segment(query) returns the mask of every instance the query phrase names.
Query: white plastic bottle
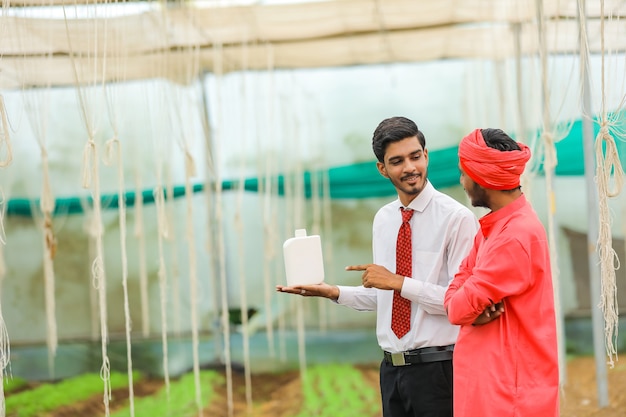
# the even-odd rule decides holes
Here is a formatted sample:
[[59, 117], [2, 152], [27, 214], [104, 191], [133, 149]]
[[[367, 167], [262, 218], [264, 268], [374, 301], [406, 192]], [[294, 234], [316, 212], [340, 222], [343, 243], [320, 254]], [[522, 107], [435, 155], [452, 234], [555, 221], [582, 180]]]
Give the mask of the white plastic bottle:
[[321, 242], [320, 235], [315, 235], [307, 236], [306, 229], [297, 229], [295, 232], [295, 237], [287, 239], [283, 245], [283, 251], [286, 274], [287, 286], [320, 284], [324, 279], [324, 269]]

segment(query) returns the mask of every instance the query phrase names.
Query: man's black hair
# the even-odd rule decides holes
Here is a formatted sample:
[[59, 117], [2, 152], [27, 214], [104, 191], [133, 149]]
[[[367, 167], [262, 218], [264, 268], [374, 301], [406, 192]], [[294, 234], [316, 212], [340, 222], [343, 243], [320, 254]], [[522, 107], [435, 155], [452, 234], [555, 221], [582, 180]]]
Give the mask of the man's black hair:
[[389, 144], [395, 142], [408, 138], [416, 136], [424, 149], [426, 148], [426, 142], [423, 134], [412, 120], [404, 117], [391, 117], [382, 121], [375, 130], [373, 135], [372, 144], [373, 152], [380, 163], [384, 162], [384, 155]]

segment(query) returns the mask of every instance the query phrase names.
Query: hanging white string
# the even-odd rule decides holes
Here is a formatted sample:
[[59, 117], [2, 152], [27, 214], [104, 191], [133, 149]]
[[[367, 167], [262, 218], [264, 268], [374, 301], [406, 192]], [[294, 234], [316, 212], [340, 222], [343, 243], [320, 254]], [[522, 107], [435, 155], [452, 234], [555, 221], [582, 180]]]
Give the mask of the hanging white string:
[[547, 41], [545, 34], [545, 18], [543, 8], [543, 1], [538, 1], [536, 5], [539, 45], [539, 54], [541, 66], [541, 82], [543, 127], [540, 141], [543, 146], [543, 161], [546, 189], [546, 198], [548, 206], [547, 231], [550, 259], [557, 332], [557, 338], [560, 385], [565, 384], [565, 371], [564, 342], [565, 344], [561, 310], [558, 261], [558, 252], [554, 217], [556, 212], [556, 200], [553, 187], [555, 170], [558, 163], [553, 126], [551, 119], [550, 104], [550, 93], [547, 67], [548, 63]]
[[2, 285], [7, 271], [4, 254], [4, 246], [6, 243], [6, 237], [4, 229], [4, 216], [6, 205], [4, 193], [0, 187], [0, 417], [5, 417], [6, 413], [6, 406], [4, 392], [4, 383], [5, 377], [10, 376], [10, 372], [6, 372], [10, 364], [10, 344], [8, 332], [3, 318], [1, 298], [2, 292]]
[[[215, 222], [217, 226], [217, 236], [219, 268], [221, 307], [221, 315], [222, 335], [224, 344], [223, 349], [223, 354], [226, 377], [227, 405], [228, 416], [232, 417], [234, 413], [232, 365], [230, 346], [230, 330], [228, 296], [227, 290], [226, 257], [224, 239], [223, 212], [222, 174], [220, 169], [216, 165], [215, 174], [216, 174], [215, 183]], [[221, 89], [223, 69], [223, 50], [222, 45], [218, 42], [214, 42], [213, 50], [214, 66], [214, 72], [216, 75], [216, 92], [218, 99], [218, 103], [221, 96]], [[220, 148], [223, 138], [219, 129], [216, 135], [215, 160], [220, 161]], [[225, 125], [224, 119], [221, 109], [221, 105], [217, 107], [217, 118], [220, 128]]]
[[[618, 318], [617, 288], [615, 271], [619, 266], [619, 259], [612, 245], [611, 221], [608, 198], [617, 196], [622, 190], [624, 179], [624, 173], [615, 142], [610, 133], [606, 105], [605, 68], [605, 46], [604, 27], [605, 21], [604, 0], [601, 0], [601, 14], [600, 18], [601, 36], [601, 119], [600, 130], [595, 141], [596, 167], [596, 180], [598, 188], [599, 208], [599, 232], [597, 246], [601, 272], [601, 301], [599, 306], [602, 310], [605, 322], [605, 346], [609, 365], [614, 368], [614, 360], [617, 359]], [[609, 186], [611, 174], [613, 174], [614, 184], [613, 189]]]
[[43, 220], [40, 224], [42, 231], [44, 293], [46, 317], [46, 342], [48, 350], [48, 368], [50, 377], [54, 379], [54, 360], [58, 346], [58, 342], [55, 299], [55, 281], [54, 260], [56, 249], [56, 239], [54, 234], [52, 217], [55, 207], [55, 200], [51, 189], [49, 163], [46, 140], [48, 115], [48, 98], [46, 94], [35, 91], [28, 94], [24, 92], [23, 97], [29, 121], [40, 150], [42, 169], [42, 186], [40, 204], [40, 209], [43, 215]]
[[[285, 209], [284, 218], [285, 218], [282, 236], [292, 236], [295, 230], [294, 221], [292, 178], [290, 174], [290, 169], [284, 160], [283, 165], [280, 167], [284, 173], [283, 178], [284, 199]], [[281, 313], [278, 317], [279, 349], [279, 357], [282, 362], [287, 361], [286, 331], [287, 327], [287, 318], [293, 318], [294, 316], [288, 316], [284, 313], [294, 305], [298, 301], [289, 298], [279, 297], [278, 302], [282, 304]], [[282, 141], [281, 148], [288, 150], [284, 153], [290, 155], [294, 154], [293, 143], [286, 138], [295, 137], [290, 128], [288, 117], [292, 115], [292, 111], [286, 111], [288, 106], [282, 96], [280, 98], [280, 107], [278, 113], [284, 115], [281, 121], [281, 129], [286, 135], [280, 135]], [[284, 285], [284, 274], [277, 274], [277, 284]], [[290, 85], [289, 90], [294, 86]]]
[[[10, 373], [6, 373], [10, 363], [10, 344], [9, 337], [5, 322], [2, 313], [1, 315], [2, 308], [1, 301], [0, 303], [0, 386], [1, 384], [0, 393], [0, 417], [5, 417], [6, 413], [6, 406], [4, 392], [4, 380], [8, 375], [10, 378]], [[0, 275], [0, 280], [4, 278]]]
[[[169, 159], [170, 150], [166, 146], [170, 144], [169, 137], [166, 133], [165, 126], [161, 125], [167, 118], [160, 117], [161, 113], [157, 111], [158, 119], [153, 121], [154, 130], [160, 134], [152, 134], [154, 155], [156, 171], [156, 182], [153, 188], [153, 196], [155, 204], [157, 228], [158, 270], [157, 270], [159, 289], [160, 317], [160, 329], [162, 349], [163, 353], [162, 360], [163, 375], [165, 383], [167, 400], [170, 401], [170, 375], [168, 337], [168, 281], [167, 268], [165, 260], [165, 242], [170, 238], [171, 232], [170, 226], [168, 222], [165, 198], [165, 190], [163, 186], [163, 175], [164, 161]], [[168, 102], [159, 100], [158, 104]]]
[[161, 329], [163, 356], [163, 368], [166, 390], [166, 394], [169, 400], [170, 388], [169, 368], [168, 359], [167, 322], [167, 278], [163, 242], [168, 236], [168, 229], [167, 218], [165, 208], [165, 198], [163, 188], [158, 184], [154, 190], [154, 197], [157, 214], [158, 234], [158, 239], [159, 267], [158, 272], [160, 293], [161, 315]]
[[[3, 189], [0, 187], [0, 246], [6, 244], [6, 234], [4, 226], [4, 217], [6, 206], [6, 201]], [[6, 272], [4, 264], [1, 264], [0, 273], [0, 280]]]
[[[195, 400], [199, 415], [203, 416], [202, 397], [200, 380], [199, 357], [199, 330], [198, 307], [199, 292], [197, 264], [197, 252], [195, 240], [195, 229], [193, 219], [193, 193], [192, 178], [196, 176], [197, 171], [195, 161], [188, 143], [188, 139], [194, 136], [186, 131], [192, 123], [184, 123], [180, 106], [172, 113], [178, 120], [178, 125], [181, 130], [176, 136], [180, 150], [183, 152], [185, 160], [185, 181], [186, 221], [186, 239], [188, 248], [190, 305], [192, 341], [193, 369], [194, 374]], [[187, 80], [191, 81], [193, 75], [198, 73], [199, 57], [199, 46], [195, 45], [189, 52], [190, 58], [185, 68], [188, 72]], [[172, 102], [182, 104], [182, 98]]]
[[[240, 309], [243, 352], [244, 368], [245, 394], [248, 414], [252, 412], [252, 398], [250, 364], [249, 325], [246, 278], [246, 267], [245, 244], [246, 240], [244, 237], [245, 233], [243, 221], [243, 201], [245, 178], [246, 159], [244, 153], [241, 153], [239, 163], [239, 176], [236, 208], [235, 217], [235, 230], [237, 231], [238, 249], [238, 271]], [[249, 125], [247, 109], [247, 96], [249, 87], [247, 81], [248, 74], [246, 72], [247, 68], [248, 50], [247, 41], [244, 35], [242, 53], [242, 64], [241, 87], [240, 91], [241, 95], [240, 100], [242, 104], [241, 125], [244, 130], [240, 132], [241, 144], [241, 149], [249, 149], [246, 145], [248, 133], [245, 130]]]
[[[301, 156], [295, 157], [295, 165], [293, 171], [295, 179], [293, 183], [293, 192], [292, 196], [294, 204], [293, 211], [294, 223], [299, 229], [305, 224], [304, 213], [305, 190], [304, 187], [304, 169]], [[302, 381], [307, 381], [306, 350], [306, 342], [303, 297], [296, 297], [294, 301], [296, 306], [296, 324], [298, 344], [299, 368]], [[294, 131], [292, 137], [292, 151], [288, 154], [295, 155], [300, 155], [300, 149], [301, 128], [299, 120], [294, 115]]]
[[[104, 18], [104, 56], [107, 56], [109, 39], [113, 40], [114, 45], [113, 50], [116, 59], [119, 76], [111, 78], [116, 82], [112, 85], [106, 83], [106, 77], [102, 78], [103, 87], [109, 121], [114, 134], [112, 138], [106, 142], [104, 164], [110, 166], [116, 163], [117, 167], [118, 189], [118, 208], [120, 235], [120, 245], [122, 269], [122, 280], [127, 360], [127, 370], [130, 417], [134, 417], [134, 391], [132, 357], [131, 330], [132, 330], [128, 289], [128, 267], [126, 210], [125, 191], [126, 187], [124, 175], [122, 152], [118, 129], [118, 115], [117, 84], [126, 78], [122, 67], [124, 62], [122, 58], [123, 52], [121, 36], [118, 32], [108, 33], [108, 18]], [[104, 58], [103, 63], [103, 74], [107, 73], [108, 60]], [[105, 0], [106, 5], [109, 0]]]
[[146, 244], [144, 224], [144, 202], [141, 177], [141, 173], [139, 168], [135, 167], [135, 198], [134, 215], [135, 219], [134, 234], [138, 244], [139, 280], [139, 287], [140, 291], [142, 334], [146, 339], [150, 334], [149, 292], [148, 291], [148, 276], [146, 254]]
[[43, 248], [44, 256], [43, 261], [45, 296], [45, 304], [47, 328], [48, 366], [50, 376], [54, 377], [55, 372], [54, 361], [58, 345], [55, 294], [55, 276], [53, 262], [56, 251], [56, 239], [54, 236], [51, 212], [44, 211], [43, 230]]
[[117, 172], [118, 180], [118, 205], [120, 236], [120, 246], [121, 256], [123, 296], [125, 324], [125, 330], [127, 354], [127, 369], [129, 397], [129, 406], [130, 416], [134, 417], [134, 392], [132, 360], [131, 323], [128, 288], [128, 270], [127, 247], [126, 203], [124, 194], [125, 186], [121, 146], [118, 138], [115, 136], [106, 142], [106, 150], [104, 162], [106, 166], [116, 164], [118, 168]]
[[[110, 364], [107, 352], [108, 337], [106, 295], [106, 277], [104, 265], [103, 230], [101, 207], [101, 197], [97, 146], [94, 139], [96, 130], [95, 123], [97, 113], [89, 107], [93, 100], [87, 100], [86, 96], [89, 91], [83, 88], [84, 80], [79, 77], [77, 63], [71, 40], [68, 20], [65, 8], [63, 6], [64, 23], [78, 100], [80, 104], [81, 116], [85, 125], [88, 136], [83, 155], [83, 188], [87, 189], [91, 188], [91, 192], [93, 207], [93, 222], [91, 226], [92, 235], [95, 236], [96, 254], [92, 267], [93, 286], [98, 290], [99, 302], [102, 362], [100, 376], [104, 384], [103, 401], [105, 408], [105, 417], [109, 417], [109, 403], [111, 399]], [[86, 60], [87, 66], [91, 65], [91, 79], [95, 82], [98, 78], [99, 65], [97, 57], [88, 56]], [[86, 41], [93, 41], [92, 50], [99, 51], [98, 42], [99, 37], [98, 28], [98, 22], [94, 18], [94, 37]]]
[[54, 376], [54, 371], [53, 360], [56, 354], [57, 344], [57, 327], [55, 313], [55, 296], [54, 292], [55, 284], [55, 276], [53, 264], [53, 260], [56, 252], [56, 239], [54, 235], [52, 221], [52, 216], [55, 206], [55, 201], [51, 191], [47, 151], [44, 144], [41, 151], [42, 155], [43, 182], [42, 197], [40, 201], [40, 208], [44, 215], [43, 227], [44, 269], [45, 291], [48, 332], [49, 364], [49, 368]]
[[[88, 237], [88, 255], [87, 260], [95, 259], [96, 255], [96, 245], [95, 241], [96, 237], [92, 234], [93, 212], [92, 208], [86, 198], [81, 198], [80, 201], [83, 214], [84, 212], [83, 229]], [[99, 320], [98, 291], [91, 285], [89, 289], [89, 296], [91, 341], [96, 341], [99, 337]]]
[[199, 356], [198, 347], [199, 343], [198, 336], [198, 286], [196, 250], [193, 216], [193, 191], [191, 182], [191, 178], [196, 175], [196, 169], [194, 159], [190, 152], [186, 149], [185, 154], [185, 197], [187, 205], [186, 227], [186, 236], [188, 247], [190, 295], [191, 322], [192, 330], [192, 343], [193, 363], [195, 382], [196, 403], [200, 417], [203, 415], [200, 380], [199, 379]]
[[[323, 175], [322, 183], [323, 201], [323, 231], [325, 238], [324, 237], [323, 254], [324, 262], [329, 271], [334, 271], [334, 254], [333, 239], [332, 212], [329, 171], [325, 168]], [[328, 308], [325, 320], [331, 323], [336, 323], [336, 312], [339, 310], [334, 308]], [[332, 284], [332, 277], [329, 279], [325, 277], [325, 281]]]
[[[5, 377], [10, 376], [10, 372], [6, 372], [10, 364], [10, 342], [7, 328], [3, 317], [1, 300], [2, 292], [2, 286], [7, 271], [4, 254], [4, 246], [6, 243], [6, 236], [4, 226], [4, 217], [6, 206], [4, 191], [0, 187], [0, 417], [6, 417], [6, 404], [4, 392], [4, 385]], [[2, 154], [2, 148], [6, 149], [4, 158], [0, 160], [0, 167], [7, 167], [12, 161], [12, 148], [10, 138], [10, 129], [4, 101], [4, 97], [0, 93], [0, 157]], [[9, 6], [8, 0], [3, 0], [2, 4], [3, 14], [8, 10]]]
[[[214, 138], [209, 122], [208, 99], [207, 93], [205, 87], [205, 78], [201, 77], [198, 82], [198, 86], [202, 99], [203, 105], [200, 117], [204, 131], [205, 147], [205, 158], [206, 172], [204, 182], [204, 191], [206, 206], [206, 213], [207, 225], [205, 247], [209, 265], [209, 293], [211, 296], [211, 330], [214, 343], [213, 343], [215, 355], [218, 358], [222, 356], [222, 349], [220, 337], [220, 330], [219, 311], [220, 309], [219, 280], [217, 252], [216, 248], [219, 237], [214, 227], [215, 219], [215, 209], [216, 201], [214, 193], [214, 189], [216, 181], [215, 176], [218, 168], [214, 158], [215, 147]], [[219, 97], [219, 85], [217, 91]]]
[[[609, 365], [613, 367], [618, 355], [617, 349], [618, 333], [618, 314], [617, 287], [615, 270], [620, 266], [619, 258], [612, 245], [611, 223], [610, 210], [608, 204], [608, 198], [618, 196], [623, 186], [623, 171], [617, 150], [615, 142], [609, 132], [606, 115], [603, 114], [601, 127], [596, 139], [595, 147], [596, 159], [596, 180], [598, 188], [600, 225], [597, 248], [600, 261], [601, 277], [601, 298], [600, 307], [603, 312], [605, 323], [605, 342]], [[610, 189], [611, 172], [613, 173], [614, 183], [614, 188]], [[606, 155], [604, 155], [603, 144], [606, 145]]]
[[111, 399], [110, 364], [107, 352], [108, 335], [106, 293], [106, 277], [104, 265], [103, 231], [101, 207], [101, 198], [98, 167], [98, 156], [96, 142], [90, 137], [85, 147], [83, 163], [83, 188], [91, 188], [92, 192], [93, 212], [93, 221], [91, 227], [91, 234], [95, 236], [96, 252], [96, 256], [92, 265], [92, 278], [94, 288], [98, 291], [99, 301], [102, 361], [100, 375], [104, 383], [104, 389], [103, 400], [105, 407], [105, 416], [109, 417], [109, 403]]
[[[327, 238], [322, 231], [323, 208], [325, 195], [322, 194], [322, 190], [324, 177], [318, 172], [311, 170], [310, 176], [311, 200], [313, 214], [312, 235], [321, 235], [322, 242], [326, 243]], [[325, 137], [321, 133], [323, 123], [318, 104], [312, 99], [311, 101], [315, 107], [313, 113], [315, 117], [312, 124], [315, 128], [312, 132], [312, 140], [306, 142], [311, 146], [317, 142], [313, 139], [319, 137]], [[318, 316], [318, 321], [319, 329], [324, 333], [327, 329], [327, 312], [329, 304], [325, 298], [317, 298]], [[316, 150], [311, 148], [308, 152], [312, 155]]]
[[11, 164], [13, 158], [12, 145], [10, 135], [10, 126], [8, 120], [4, 98], [2, 94], [0, 94], [0, 164], [0, 168], [5, 167]]
[[[277, 241], [276, 213], [272, 206], [272, 177], [275, 173], [273, 169], [275, 163], [272, 152], [268, 152], [268, 157], [259, 159], [259, 194], [263, 199], [262, 207], [264, 246], [263, 269], [265, 322], [266, 336], [270, 358], [275, 356], [272, 296], [275, 292], [271, 280], [271, 266], [276, 257], [275, 245]], [[268, 97], [274, 97], [275, 93], [274, 88], [275, 75], [274, 70], [274, 51], [271, 44], [267, 42], [266, 47], [268, 82]], [[273, 133], [275, 110], [275, 103], [273, 99], [266, 108], [268, 125], [267, 138], [275, 137]], [[258, 140], [257, 147], [261, 152], [261, 138], [257, 136]]]
[[171, 169], [167, 169], [166, 191], [166, 199], [165, 203], [166, 207], [166, 217], [165, 222], [168, 226], [169, 233], [166, 238], [171, 258], [171, 270], [169, 275], [170, 280], [172, 307], [172, 316], [174, 332], [179, 336], [182, 328], [180, 309], [180, 269], [179, 264], [176, 226], [174, 208], [174, 187]]

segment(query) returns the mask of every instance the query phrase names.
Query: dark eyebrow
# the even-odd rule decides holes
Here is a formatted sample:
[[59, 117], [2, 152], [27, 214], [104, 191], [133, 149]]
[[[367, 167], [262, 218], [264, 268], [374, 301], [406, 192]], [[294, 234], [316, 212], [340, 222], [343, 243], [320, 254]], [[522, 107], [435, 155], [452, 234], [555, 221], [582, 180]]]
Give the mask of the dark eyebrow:
[[[423, 152], [423, 150], [421, 148], [410, 153], [409, 156], [413, 156], [415, 155], [422, 154]], [[401, 155], [396, 155], [398, 156], [393, 156], [389, 158], [389, 161], [398, 160], [398, 159], [402, 159], [405, 158]]]

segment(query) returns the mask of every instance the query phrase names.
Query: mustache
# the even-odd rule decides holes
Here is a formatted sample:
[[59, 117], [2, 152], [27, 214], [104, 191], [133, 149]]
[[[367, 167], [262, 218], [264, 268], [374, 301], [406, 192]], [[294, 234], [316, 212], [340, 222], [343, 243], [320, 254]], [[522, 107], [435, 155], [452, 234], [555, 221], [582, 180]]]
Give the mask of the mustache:
[[412, 177], [422, 177], [422, 174], [420, 173], [414, 173], [416, 174], [411, 174], [401, 177], [401, 180], [405, 180]]

